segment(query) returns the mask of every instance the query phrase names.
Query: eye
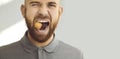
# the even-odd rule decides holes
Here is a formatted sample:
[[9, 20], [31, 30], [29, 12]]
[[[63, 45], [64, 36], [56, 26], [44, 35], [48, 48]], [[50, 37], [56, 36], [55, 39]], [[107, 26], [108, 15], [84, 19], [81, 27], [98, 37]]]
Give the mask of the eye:
[[56, 7], [56, 3], [54, 2], [50, 2], [49, 4], [48, 2], [48, 7]]
[[50, 4], [49, 7], [56, 7], [56, 5], [54, 4]]
[[40, 3], [36, 1], [32, 1], [31, 3], [30, 1], [30, 5], [34, 7], [35, 6], [40, 6]]
[[37, 3], [32, 3], [31, 6], [39, 6], [39, 4]]

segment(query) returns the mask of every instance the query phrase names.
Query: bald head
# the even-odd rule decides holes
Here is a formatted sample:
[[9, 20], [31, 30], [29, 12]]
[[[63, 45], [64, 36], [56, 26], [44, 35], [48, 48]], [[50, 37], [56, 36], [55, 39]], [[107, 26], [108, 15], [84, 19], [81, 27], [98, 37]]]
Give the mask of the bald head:
[[[62, 5], [62, 1], [60, 0], [42, 0], [45, 1], [56, 1], [60, 4], [58, 5]], [[43, 1], [41, 0], [24, 0], [24, 4], [26, 4], [30, 1]]]

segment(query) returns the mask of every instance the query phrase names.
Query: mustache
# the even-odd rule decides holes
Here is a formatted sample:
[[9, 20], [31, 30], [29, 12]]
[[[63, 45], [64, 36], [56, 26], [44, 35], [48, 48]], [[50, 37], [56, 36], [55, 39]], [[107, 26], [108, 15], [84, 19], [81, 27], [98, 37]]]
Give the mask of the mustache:
[[36, 15], [34, 19], [50, 19], [50, 16], [49, 15], [45, 15], [39, 14], [37, 15]]

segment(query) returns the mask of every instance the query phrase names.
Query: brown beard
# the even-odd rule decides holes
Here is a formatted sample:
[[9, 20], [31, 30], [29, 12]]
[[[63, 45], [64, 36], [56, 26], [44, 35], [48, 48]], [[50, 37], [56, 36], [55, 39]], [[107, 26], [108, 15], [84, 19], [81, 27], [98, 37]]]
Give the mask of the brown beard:
[[[49, 30], [48, 34], [43, 38], [39, 38], [43, 36], [39, 35], [36, 35], [34, 28], [34, 26], [30, 24], [32, 24], [35, 22], [33, 20], [33, 23], [32, 23], [29, 21], [28, 20], [27, 16], [25, 15], [26, 24], [28, 28], [28, 31], [31, 37], [36, 41], [41, 43], [45, 42], [53, 35], [58, 22], [58, 20], [56, 23], [52, 23], [52, 19], [50, 19]], [[34, 20], [37, 18], [35, 16]], [[59, 17], [58, 16], [58, 18], [59, 18]]]

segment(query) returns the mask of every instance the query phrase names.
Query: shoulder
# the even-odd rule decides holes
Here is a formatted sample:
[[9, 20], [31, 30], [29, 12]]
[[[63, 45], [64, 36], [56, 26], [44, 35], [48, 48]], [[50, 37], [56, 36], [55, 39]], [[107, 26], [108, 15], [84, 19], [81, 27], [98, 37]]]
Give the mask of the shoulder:
[[80, 49], [79, 49], [75, 47], [65, 43], [61, 41], [59, 41], [59, 50], [63, 52], [65, 54], [70, 56], [71, 54], [71, 57], [77, 57], [81, 59], [83, 59], [83, 55]]
[[8, 48], [12, 48], [19, 45], [19, 42], [16, 42], [3, 46], [0, 47], [0, 50], [4, 50], [5, 49], [6, 50]]
[[72, 51], [77, 51], [77, 52], [81, 50], [77, 48], [66, 43], [61, 41], [59, 41], [59, 47], [63, 49], [63, 47], [66, 51], [66, 49]]
[[15, 52], [16, 50], [20, 48], [20, 42], [19, 41], [14, 43], [13, 43], [3, 46], [0, 47], [0, 55], [3, 54], [7, 54]]

